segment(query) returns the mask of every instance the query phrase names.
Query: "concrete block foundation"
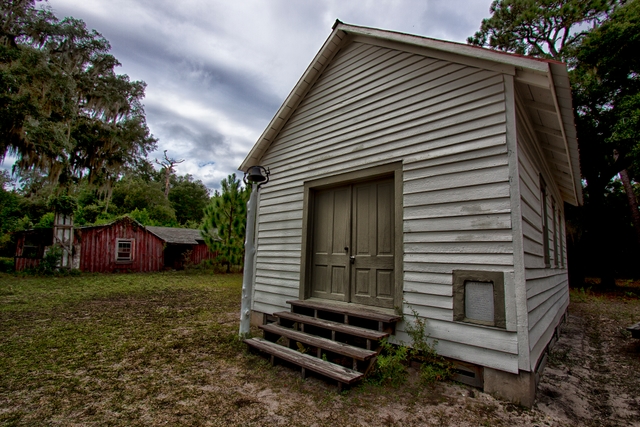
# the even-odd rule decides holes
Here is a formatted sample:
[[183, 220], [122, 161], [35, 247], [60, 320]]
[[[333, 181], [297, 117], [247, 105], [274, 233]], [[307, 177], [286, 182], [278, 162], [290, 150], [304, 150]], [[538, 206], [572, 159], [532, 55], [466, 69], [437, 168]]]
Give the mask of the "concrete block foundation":
[[267, 314], [256, 311], [251, 311], [250, 323], [251, 327], [257, 327], [266, 323], [266, 315]]
[[536, 389], [536, 375], [532, 372], [520, 371], [518, 375], [485, 367], [484, 370], [484, 392], [491, 394], [498, 398], [508, 401], [530, 408], [534, 405]]

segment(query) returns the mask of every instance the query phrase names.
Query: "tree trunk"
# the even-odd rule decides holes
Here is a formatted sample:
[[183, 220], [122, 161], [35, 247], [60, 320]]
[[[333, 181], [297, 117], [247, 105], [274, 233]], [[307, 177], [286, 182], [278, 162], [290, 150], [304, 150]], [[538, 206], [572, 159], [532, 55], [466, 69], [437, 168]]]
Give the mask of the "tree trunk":
[[166, 199], [168, 199], [169, 189], [170, 178], [171, 170], [170, 168], [166, 168], [165, 171], [165, 186], [164, 195]]
[[232, 257], [231, 250], [231, 238], [233, 231], [233, 216], [234, 212], [233, 208], [230, 209], [229, 218], [229, 228], [228, 233], [229, 237], [228, 246], [229, 244], [229, 249], [228, 251], [230, 256], [228, 261], [227, 268], [227, 273], [231, 273], [231, 261]]
[[105, 204], [105, 208], [104, 213], [107, 213], [108, 211], [110, 199], [111, 199], [113, 190], [113, 185], [110, 185], [107, 191]]
[[623, 169], [619, 174], [621, 180], [623, 184], [631, 211], [631, 216], [636, 236], [636, 241], [640, 246], [640, 211], [638, 207], [638, 202], [630, 179], [628, 173], [626, 169]]

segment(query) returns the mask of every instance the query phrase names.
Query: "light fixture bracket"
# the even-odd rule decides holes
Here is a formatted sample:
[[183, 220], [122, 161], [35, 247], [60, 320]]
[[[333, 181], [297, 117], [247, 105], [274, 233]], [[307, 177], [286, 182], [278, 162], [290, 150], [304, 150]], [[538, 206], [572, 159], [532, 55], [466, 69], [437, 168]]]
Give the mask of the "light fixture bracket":
[[269, 182], [270, 176], [270, 169], [259, 165], [255, 165], [248, 168], [244, 175], [243, 179], [244, 185], [254, 184], [258, 184], [258, 188], [263, 185]]

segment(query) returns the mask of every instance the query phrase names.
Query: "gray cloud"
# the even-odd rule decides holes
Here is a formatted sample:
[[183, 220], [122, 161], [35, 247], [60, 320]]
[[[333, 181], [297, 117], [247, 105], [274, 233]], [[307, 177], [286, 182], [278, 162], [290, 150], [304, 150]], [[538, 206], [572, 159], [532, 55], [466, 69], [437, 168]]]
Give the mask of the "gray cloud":
[[[226, 0], [116, 0], [48, 0], [57, 17], [73, 16], [84, 20], [89, 28], [95, 28], [111, 42], [113, 54], [123, 63], [119, 73], [126, 73], [134, 80], [144, 80], [147, 84], [145, 104], [148, 126], [159, 140], [158, 151], [149, 157], [161, 158], [164, 148], [173, 157], [186, 159], [178, 168], [178, 173], [190, 173], [211, 188], [219, 188], [220, 179], [235, 171], [328, 36], [336, 18], [351, 24], [375, 27], [463, 42], [478, 29], [482, 19], [487, 16], [491, 0], [328, 0], [306, 1], [274, 0], [245, 0], [238, 2]], [[10, 169], [9, 158], [0, 168]]]

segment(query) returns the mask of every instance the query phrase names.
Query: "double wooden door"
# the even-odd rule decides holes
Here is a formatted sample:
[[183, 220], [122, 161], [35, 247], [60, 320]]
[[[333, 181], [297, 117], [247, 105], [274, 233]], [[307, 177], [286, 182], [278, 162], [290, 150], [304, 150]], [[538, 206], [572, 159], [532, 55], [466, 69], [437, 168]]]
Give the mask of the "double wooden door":
[[394, 276], [394, 185], [393, 178], [341, 186], [315, 192], [313, 207], [311, 280], [311, 296], [315, 297], [389, 308], [393, 308], [395, 283]]

